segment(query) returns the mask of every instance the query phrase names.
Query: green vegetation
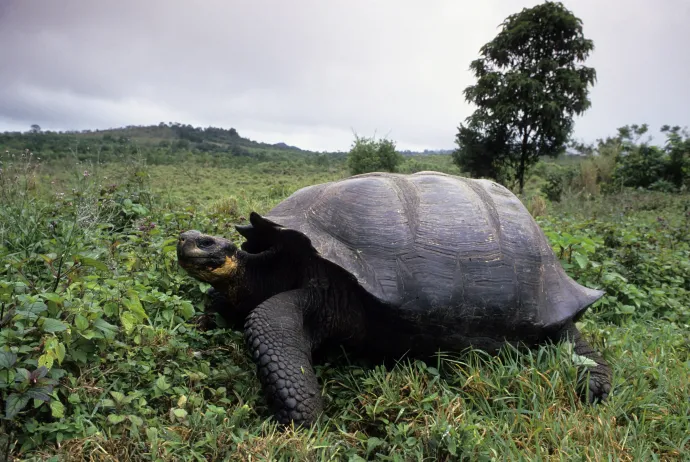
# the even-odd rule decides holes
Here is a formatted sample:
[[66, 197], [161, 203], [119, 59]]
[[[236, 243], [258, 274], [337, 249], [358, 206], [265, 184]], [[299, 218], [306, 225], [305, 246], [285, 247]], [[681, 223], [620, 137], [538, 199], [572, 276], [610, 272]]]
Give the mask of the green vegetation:
[[647, 141], [640, 142], [640, 138], [649, 130], [646, 124], [619, 127], [617, 136], [598, 141], [596, 146], [571, 143], [573, 148], [584, 155], [577, 162], [539, 162], [532, 173], [543, 178], [542, 192], [550, 201], [559, 201], [563, 193], [579, 194], [587, 198], [595, 197], [604, 191], [609, 193], [631, 188], [670, 192], [678, 192], [687, 191], [690, 186], [690, 134], [679, 127], [663, 126], [661, 132], [667, 137], [663, 147], [652, 145]]
[[595, 82], [595, 69], [577, 64], [586, 60], [595, 45], [583, 36], [581, 20], [560, 3], [547, 1], [508, 17], [502, 24], [502, 29], [492, 41], [484, 45], [480, 51], [482, 57], [472, 62], [470, 67], [478, 81], [464, 90], [465, 99], [478, 107], [467, 120], [467, 127], [460, 123], [456, 140], [458, 148], [453, 155], [460, 168], [474, 176], [492, 177], [511, 186], [516, 183], [522, 193], [527, 171], [542, 157], [559, 155], [573, 128], [573, 116], [581, 114], [590, 106], [587, 88]]
[[[543, 199], [546, 177], [533, 176], [526, 182], [524, 199], [545, 230], [567, 271], [583, 284], [606, 289], [607, 294], [582, 321], [583, 330], [614, 368], [614, 391], [609, 402], [592, 408], [580, 403], [573, 388], [575, 370], [571, 353], [563, 345], [521, 354], [510, 350], [495, 358], [477, 352], [442, 356], [432, 364], [406, 360], [393, 367], [352, 363], [345, 353], [316, 368], [324, 387], [328, 418], [312, 429], [282, 431], [268, 419], [251, 360], [245, 356], [241, 334], [220, 328], [205, 331], [199, 323], [206, 286], [195, 282], [177, 267], [174, 248], [179, 231], [194, 228], [240, 240], [232, 225], [244, 221], [250, 211], [265, 212], [301, 186], [349, 176], [345, 156], [295, 152], [294, 157], [273, 151], [274, 160], [247, 155], [241, 163], [231, 152], [208, 157], [194, 149], [178, 153], [177, 163], [155, 162], [158, 146], [136, 139], [123, 143], [119, 156], [98, 162], [98, 144], [88, 144], [88, 135], [36, 133], [32, 136], [67, 137], [85, 147], [77, 152], [36, 154], [1, 144], [0, 204], [0, 413], [0, 451], [8, 448], [20, 461], [33, 458], [120, 460], [437, 460], [545, 459], [552, 460], [681, 460], [690, 449], [689, 428], [690, 351], [687, 333], [690, 321], [690, 199], [687, 194], [621, 188], [604, 195], [599, 187], [587, 196], [569, 182], [556, 203]], [[450, 155], [405, 157], [398, 171], [438, 170], [459, 173]], [[545, 174], [555, 167], [580, 171], [595, 157], [540, 163], [533, 172]]]
[[[587, 87], [594, 79], [594, 69], [575, 66], [593, 47], [582, 35], [580, 21], [560, 4], [548, 2], [507, 18], [502, 32], [482, 49], [483, 58], [472, 63], [478, 82], [464, 92], [479, 108], [459, 130], [454, 155], [400, 156], [393, 141], [356, 137], [350, 153], [314, 153], [285, 145], [260, 143], [241, 137], [236, 130], [168, 123], [108, 130], [54, 133], [33, 125], [27, 133], [0, 133], [0, 461], [10, 456], [20, 460], [423, 460], [688, 460], [690, 449], [690, 201], [690, 136], [678, 127], [662, 127], [667, 143], [661, 148], [639, 140], [647, 131], [647, 125], [622, 126], [616, 135], [592, 146], [570, 143], [582, 156], [553, 157], [562, 152], [572, 127], [572, 116], [588, 108]], [[193, 228], [241, 241], [233, 225], [245, 222], [250, 210], [264, 213], [300, 187], [374, 170], [408, 173], [426, 170], [493, 178], [520, 191], [522, 199], [543, 228], [566, 271], [583, 285], [607, 291], [581, 321], [581, 330], [614, 368], [613, 391], [606, 404], [583, 406], [574, 389], [577, 356], [564, 344], [521, 353], [508, 348], [495, 358], [478, 351], [441, 356], [432, 364], [406, 359], [393, 366], [354, 363], [345, 351], [315, 369], [323, 386], [327, 417], [310, 429], [281, 429], [269, 420], [252, 361], [245, 354], [241, 333], [222, 328], [206, 329], [204, 310], [206, 285], [196, 282], [177, 266], [175, 248], [179, 232]]]
[[350, 171], [353, 175], [379, 171], [395, 172], [403, 159], [402, 155], [396, 151], [396, 147], [395, 142], [386, 138], [378, 140], [371, 138], [356, 136], [348, 156], [347, 160]]

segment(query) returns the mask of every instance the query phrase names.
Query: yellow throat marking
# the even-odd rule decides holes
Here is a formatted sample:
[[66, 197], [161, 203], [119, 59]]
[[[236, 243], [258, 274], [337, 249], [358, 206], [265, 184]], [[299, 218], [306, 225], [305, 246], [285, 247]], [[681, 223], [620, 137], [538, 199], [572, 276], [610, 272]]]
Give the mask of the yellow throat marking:
[[225, 277], [232, 275], [237, 269], [237, 262], [236, 258], [226, 256], [225, 263], [221, 266], [211, 271], [214, 275], [218, 276]]

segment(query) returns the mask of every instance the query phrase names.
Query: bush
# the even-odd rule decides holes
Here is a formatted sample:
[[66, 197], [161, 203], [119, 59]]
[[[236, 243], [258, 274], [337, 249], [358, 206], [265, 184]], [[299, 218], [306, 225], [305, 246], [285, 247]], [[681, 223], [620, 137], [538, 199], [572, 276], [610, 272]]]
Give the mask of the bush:
[[[631, 130], [628, 126], [620, 128], [618, 138], [614, 140], [609, 140], [605, 143], [600, 143], [601, 147], [617, 143], [620, 148], [615, 157], [616, 161], [615, 167], [611, 176], [611, 186], [606, 189], [615, 191], [623, 187], [641, 188], [668, 191], [677, 191], [690, 183], [690, 138], [687, 132], [681, 131], [679, 127], [672, 127], [665, 126], [660, 130], [666, 134], [667, 139], [664, 148], [653, 146], [643, 142], [639, 144], [632, 140]], [[643, 129], [633, 129], [639, 135], [646, 133], [646, 125]]]
[[551, 164], [546, 170], [544, 174], [546, 183], [542, 187], [542, 191], [550, 201], [556, 202], [560, 201], [562, 194], [570, 185], [577, 172], [574, 168], [555, 164]]
[[396, 151], [395, 142], [387, 139], [376, 140], [372, 138], [360, 137], [355, 135], [356, 139], [348, 155], [347, 163], [352, 175], [380, 171], [396, 172], [398, 166], [403, 160], [402, 155]]
[[620, 155], [612, 177], [613, 182], [622, 186], [647, 188], [656, 181], [663, 178], [666, 168], [666, 163], [664, 157], [664, 153], [659, 147], [642, 144], [633, 148], [628, 152]]

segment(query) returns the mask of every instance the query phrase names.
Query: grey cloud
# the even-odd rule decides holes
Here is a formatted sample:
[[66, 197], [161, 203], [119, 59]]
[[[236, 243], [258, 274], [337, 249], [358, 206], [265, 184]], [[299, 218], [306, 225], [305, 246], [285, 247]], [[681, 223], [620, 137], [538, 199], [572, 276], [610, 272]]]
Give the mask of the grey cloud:
[[[382, 0], [378, 1], [213, 1], [198, 2], [150, 0], [33, 2], [4, 0], [0, 19], [0, 111], [0, 130], [37, 123], [53, 129], [94, 128], [175, 121], [200, 125], [231, 126], [256, 139], [285, 142], [313, 149], [348, 149], [353, 129], [365, 135], [390, 133], [402, 148], [452, 147], [457, 125], [473, 110], [462, 98], [462, 89], [474, 81], [467, 68], [481, 46], [496, 34], [498, 25], [508, 15], [538, 2], [503, 0], [484, 2]], [[655, 128], [664, 123], [687, 124], [690, 94], [685, 82], [690, 70], [690, 59], [683, 47], [689, 37], [690, 6], [680, 0], [658, 2], [573, 0], [565, 3], [584, 21], [585, 33], [595, 41], [596, 49], [588, 64], [597, 68], [599, 81], [591, 93], [593, 107], [576, 124], [576, 135], [589, 141], [612, 133], [625, 123], [648, 122]]]

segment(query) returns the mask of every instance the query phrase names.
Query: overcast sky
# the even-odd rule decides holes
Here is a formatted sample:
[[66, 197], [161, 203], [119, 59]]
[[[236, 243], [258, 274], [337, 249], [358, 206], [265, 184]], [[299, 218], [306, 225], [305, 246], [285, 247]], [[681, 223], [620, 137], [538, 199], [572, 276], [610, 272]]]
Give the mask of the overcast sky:
[[[0, 130], [26, 130], [35, 123], [52, 130], [91, 129], [174, 121], [200, 126], [235, 127], [241, 135], [260, 141], [283, 142], [314, 150], [349, 150], [354, 131], [362, 135], [389, 135], [401, 149], [453, 148], [458, 123], [471, 114], [473, 107], [465, 102], [461, 90], [475, 82], [468, 68], [481, 46], [495, 36], [504, 17], [540, 2], [509, 0], [469, 1], [457, 0], [411, 1], [403, 0], [266, 0], [262, 1], [214, 0], [195, 2], [172, 0], [66, 0], [54, 1], [0, 0]], [[614, 134], [617, 126], [648, 122], [655, 133], [662, 124], [690, 126], [690, 0], [571, 0], [563, 3], [584, 21], [584, 34], [595, 42], [596, 49], [586, 64], [595, 67], [599, 78], [591, 93], [592, 108], [576, 122], [575, 137], [588, 141]]]

